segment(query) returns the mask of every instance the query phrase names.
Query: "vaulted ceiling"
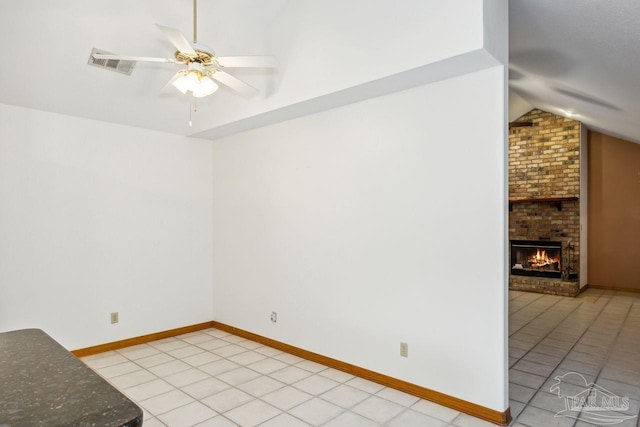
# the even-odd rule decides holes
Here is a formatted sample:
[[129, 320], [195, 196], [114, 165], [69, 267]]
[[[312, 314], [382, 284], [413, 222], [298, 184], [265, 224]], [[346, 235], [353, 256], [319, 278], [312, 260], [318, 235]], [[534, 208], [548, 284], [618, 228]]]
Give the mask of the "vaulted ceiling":
[[560, 115], [574, 114], [573, 118], [586, 124], [589, 128], [636, 142], [640, 142], [640, 50], [640, 3], [636, 0], [572, 0], [568, 1], [548, 0], [510, 0], [510, 90], [522, 98], [530, 105]]
[[[0, 35], [5, 60], [0, 64], [0, 102], [14, 105], [174, 133], [214, 138], [243, 129], [245, 119], [276, 111], [280, 120], [294, 113], [280, 114], [283, 109], [298, 109], [301, 113], [313, 111], [305, 102], [436, 62], [458, 51], [462, 53], [482, 47], [482, 39], [469, 46], [468, 37], [447, 37], [453, 31], [460, 34], [481, 32], [482, 1], [460, 0], [467, 12], [449, 16], [449, 12], [431, 13], [441, 0], [403, 0], [401, 7], [391, 0], [258, 0], [201, 0], [198, 5], [198, 41], [212, 47], [218, 56], [272, 54], [281, 62], [278, 70], [233, 70], [233, 74], [261, 90], [257, 97], [246, 99], [224, 87], [214, 95], [200, 100], [193, 118], [193, 128], [189, 128], [189, 100], [171, 88], [161, 93], [161, 89], [178, 69], [176, 64], [137, 63], [131, 77], [87, 65], [92, 47], [123, 55], [171, 57], [175, 49], [158, 29], [156, 23], [178, 29], [190, 39], [192, 32], [192, 0], [22, 0], [0, 2]], [[434, 41], [443, 35], [448, 39], [446, 45]], [[256, 119], [254, 125], [264, 124], [266, 120]], [[352, 95], [343, 93], [344, 103]], [[434, 19], [444, 13], [445, 19]]]
[[[198, 40], [212, 47], [218, 55], [274, 54], [280, 61], [279, 70], [233, 70], [233, 74], [261, 90], [257, 97], [246, 99], [225, 88], [199, 102], [192, 129], [189, 125], [189, 101], [175, 90], [160, 91], [177, 69], [173, 64], [137, 63], [131, 77], [86, 65], [93, 47], [120, 54], [171, 57], [174, 49], [154, 24], [159, 23], [181, 30], [187, 37], [192, 35], [192, 0], [24, 0], [0, 2], [0, 38], [3, 48], [3, 60], [0, 66], [0, 103], [169, 132], [213, 138], [242, 129], [234, 123], [269, 112], [298, 108], [301, 112], [310, 111], [305, 102], [395, 75], [394, 88], [401, 88], [402, 73], [442, 59], [436, 44], [429, 44], [429, 49], [420, 49], [420, 41], [434, 39], [439, 33], [438, 25], [465, 27], [455, 16], [441, 23], [430, 22], [430, 7], [437, 7], [438, 1], [426, 0], [381, 1], [235, 0], [200, 0], [198, 7]], [[594, 129], [640, 142], [640, 84], [636, 81], [640, 63], [640, 4], [635, 0], [569, 0], [510, 0], [510, 88], [527, 105], [562, 114], [568, 111], [576, 113], [576, 118]], [[450, 46], [455, 39], [440, 40]], [[461, 46], [461, 53], [471, 47]]]

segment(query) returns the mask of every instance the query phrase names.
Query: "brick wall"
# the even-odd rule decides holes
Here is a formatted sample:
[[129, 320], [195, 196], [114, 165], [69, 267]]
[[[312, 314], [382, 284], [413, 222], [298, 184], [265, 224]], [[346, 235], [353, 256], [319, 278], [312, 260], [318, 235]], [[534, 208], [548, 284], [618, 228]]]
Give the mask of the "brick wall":
[[513, 128], [509, 133], [509, 200], [520, 199], [554, 197], [579, 197], [580, 170], [579, 166], [580, 152], [580, 122], [571, 119], [551, 114], [538, 109], [534, 109], [520, 118], [515, 122], [532, 122], [534, 126]]
[[[574, 249], [572, 266], [574, 272], [579, 274], [580, 218], [580, 200], [562, 201], [560, 210], [555, 203], [534, 201], [543, 198], [579, 197], [580, 185], [580, 122], [534, 109], [517, 120], [517, 122], [532, 122], [534, 126], [512, 128], [509, 133], [509, 200], [518, 200], [533, 199], [529, 202], [513, 203], [509, 215], [509, 239], [514, 240], [540, 240], [561, 241], [563, 250], [563, 271], [566, 266], [567, 256], [567, 245], [571, 244]], [[565, 295], [576, 295], [579, 291], [579, 284], [558, 279], [545, 279], [522, 276], [510, 276], [510, 288]]]

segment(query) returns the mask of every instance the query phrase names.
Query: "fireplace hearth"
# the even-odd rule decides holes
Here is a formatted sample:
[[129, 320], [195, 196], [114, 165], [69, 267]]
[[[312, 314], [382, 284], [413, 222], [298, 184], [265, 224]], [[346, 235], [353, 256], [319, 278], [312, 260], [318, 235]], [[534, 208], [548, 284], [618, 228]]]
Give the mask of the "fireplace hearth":
[[553, 278], [562, 278], [562, 243], [551, 241], [515, 240], [511, 240], [510, 244], [511, 262], [511, 275], [540, 277]]

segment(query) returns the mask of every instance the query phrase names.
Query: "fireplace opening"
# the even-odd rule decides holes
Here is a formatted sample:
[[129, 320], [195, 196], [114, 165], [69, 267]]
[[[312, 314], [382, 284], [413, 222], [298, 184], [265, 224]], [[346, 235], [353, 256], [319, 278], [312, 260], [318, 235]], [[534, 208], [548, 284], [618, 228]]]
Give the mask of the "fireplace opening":
[[512, 240], [510, 245], [511, 261], [511, 275], [544, 277], [551, 278], [562, 278], [562, 268], [561, 264], [562, 256], [562, 246], [561, 242], [544, 241]]

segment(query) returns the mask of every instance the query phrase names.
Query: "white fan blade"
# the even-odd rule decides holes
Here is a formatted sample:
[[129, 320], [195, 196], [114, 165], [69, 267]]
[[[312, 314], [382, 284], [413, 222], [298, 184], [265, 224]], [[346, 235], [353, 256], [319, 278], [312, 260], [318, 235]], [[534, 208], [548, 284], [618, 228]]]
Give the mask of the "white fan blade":
[[118, 60], [130, 61], [143, 62], [152, 62], [171, 63], [175, 63], [176, 61], [175, 59], [167, 58], [144, 57], [138, 56], [132, 56], [112, 54], [106, 54], [94, 53], [93, 57], [97, 59]]
[[192, 45], [183, 34], [179, 31], [175, 29], [158, 24], [156, 25], [179, 51], [187, 55], [193, 56], [197, 55]]
[[278, 68], [278, 62], [275, 57], [271, 56], [231, 56], [229, 57], [217, 57], [219, 64], [224, 67], [231, 68]]
[[258, 91], [257, 89], [240, 80], [233, 76], [223, 71], [219, 70], [208, 75], [212, 78], [243, 95], [248, 96], [255, 95]]

